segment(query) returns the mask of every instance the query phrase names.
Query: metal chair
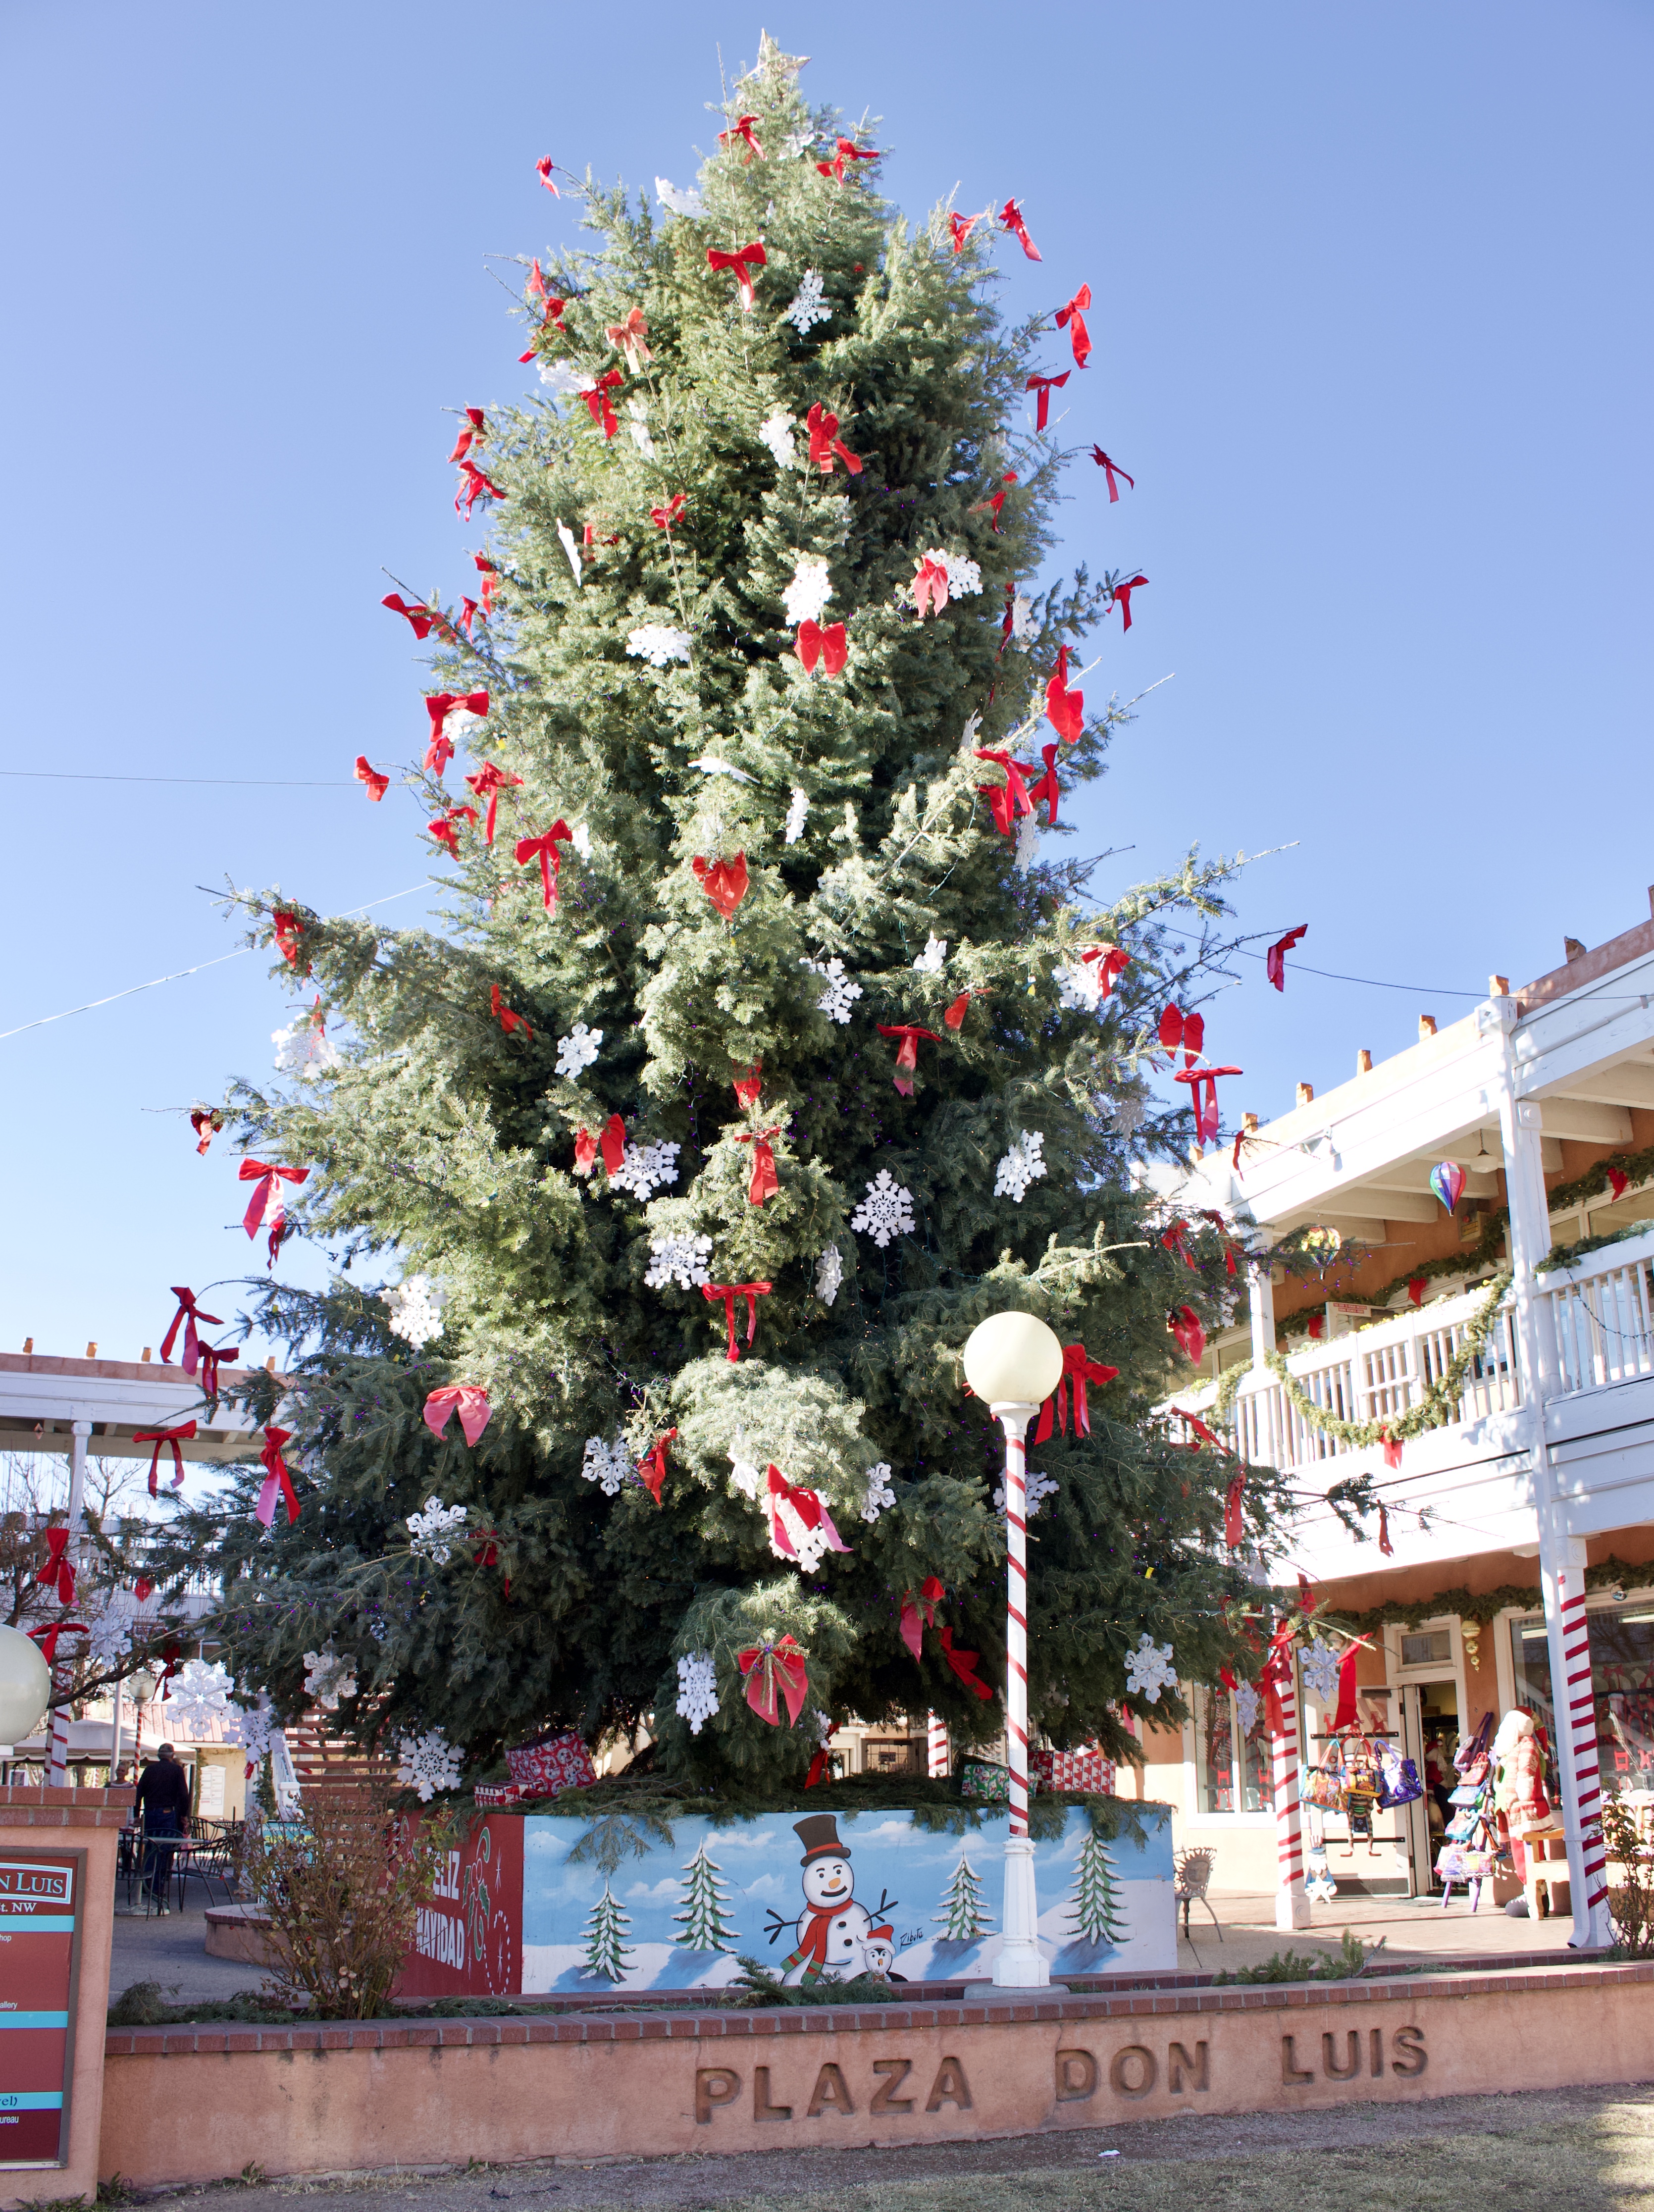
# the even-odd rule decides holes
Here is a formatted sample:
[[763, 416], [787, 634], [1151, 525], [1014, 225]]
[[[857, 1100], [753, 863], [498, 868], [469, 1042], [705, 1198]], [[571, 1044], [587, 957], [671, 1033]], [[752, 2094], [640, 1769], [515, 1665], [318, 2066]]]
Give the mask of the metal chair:
[[1182, 1905], [1184, 1936], [1189, 1937], [1191, 1905], [1200, 1902], [1213, 1922], [1220, 1943], [1224, 1940], [1215, 1911], [1210, 1905], [1207, 1891], [1213, 1867], [1214, 1853], [1210, 1848], [1180, 1850], [1175, 1856], [1174, 1900]]

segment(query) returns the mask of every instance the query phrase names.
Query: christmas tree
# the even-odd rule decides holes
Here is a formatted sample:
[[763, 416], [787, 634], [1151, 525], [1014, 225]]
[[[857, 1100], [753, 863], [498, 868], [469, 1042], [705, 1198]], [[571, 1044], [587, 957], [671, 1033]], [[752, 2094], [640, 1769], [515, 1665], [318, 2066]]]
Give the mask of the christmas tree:
[[587, 1947], [582, 1973], [603, 1976], [616, 1984], [623, 1980], [634, 1953], [623, 1942], [630, 1921], [606, 1884], [584, 1930]]
[[967, 1858], [962, 1855], [943, 1898], [943, 1911], [933, 1917], [944, 1923], [944, 1940], [970, 1942], [978, 1939], [992, 1923], [993, 1915], [985, 1907], [982, 1885]]
[[[506, 1744], [561, 1726], [593, 1741], [648, 1722], [656, 1763], [684, 1778], [796, 1783], [814, 1747], [738, 1656], [792, 1638], [815, 1706], [836, 1718], [938, 1709], [964, 1744], [1001, 1727], [939, 1641], [944, 1624], [990, 1683], [1003, 1676], [1004, 1523], [992, 1504], [1002, 1439], [963, 1387], [960, 1347], [988, 1313], [1022, 1306], [1121, 1373], [1051, 1442], [1031, 1584], [1031, 1724], [1050, 1740], [1128, 1754], [1126, 1656], [1146, 1632], [1201, 1680], [1239, 1652], [1224, 1606], [1244, 1590], [1220, 1548], [1226, 1462], [1171, 1448], [1150, 1414], [1187, 1366], [1167, 1316], [1217, 1317], [1235, 1296], [1217, 1237], [1194, 1227], [1171, 1249], [1134, 1168], [1148, 1146], [1187, 1144], [1188, 1113], [1149, 1110], [1143, 1084], [1167, 1002], [1189, 994], [1226, 869], [1191, 860], [1102, 908], [1058, 800], [1099, 774], [1126, 708], [1085, 703], [1064, 658], [1126, 598], [1085, 571], [1038, 590], [1063, 457], [1022, 401], [1050, 322], [1007, 329], [993, 307], [993, 227], [906, 222], [878, 197], [876, 154], [800, 97], [796, 66], [770, 47], [733, 95], [727, 137], [670, 212], [572, 181], [595, 248], [536, 260], [525, 285], [535, 396], [460, 418], [461, 502], [492, 514], [478, 601], [410, 605], [434, 659], [423, 794], [447, 895], [442, 929], [396, 931], [249, 894], [255, 936], [325, 1022], [337, 1061], [233, 1095], [240, 1142], [263, 1161], [309, 1169], [279, 1195], [337, 1266], [325, 1294], [271, 1288], [259, 1324], [292, 1346], [283, 1395], [261, 1374], [240, 1386], [257, 1414], [285, 1428], [301, 1516], [254, 1523], [260, 1469], [179, 1531], [185, 1553], [214, 1547], [232, 1595], [216, 1627], [238, 1675], [295, 1705], [305, 1647], [350, 1655], [360, 1688], [339, 1723], [383, 1741], [440, 1724], [475, 1773]], [[421, 1416], [435, 1389], [486, 1391], [487, 1429], [436, 1440]], [[947, 1593], [916, 1663], [897, 1632], [903, 1597], [933, 1575]], [[440, 1559], [409, 1521], [431, 1502], [467, 1517]], [[678, 1702], [680, 1659], [716, 1701]]]
[[739, 1933], [726, 1916], [729, 1895], [719, 1879], [722, 1869], [708, 1856], [704, 1843], [684, 1870], [688, 1877], [684, 1891], [684, 1910], [673, 1916], [674, 1921], [685, 1923], [684, 1931], [677, 1940], [683, 1946], [700, 1949], [732, 1950]]
[[1128, 1930], [1117, 1917], [1122, 1910], [1116, 1880], [1102, 1838], [1093, 1829], [1087, 1833], [1077, 1863], [1077, 1880], [1069, 1901], [1076, 1934], [1090, 1943], [1117, 1945], [1124, 1942]]

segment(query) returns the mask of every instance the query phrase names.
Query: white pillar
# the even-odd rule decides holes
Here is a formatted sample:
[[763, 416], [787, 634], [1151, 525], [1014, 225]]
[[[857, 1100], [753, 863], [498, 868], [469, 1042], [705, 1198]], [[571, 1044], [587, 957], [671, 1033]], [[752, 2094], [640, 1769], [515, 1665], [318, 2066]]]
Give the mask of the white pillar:
[[1261, 1376], [1266, 1373], [1267, 1355], [1274, 1350], [1276, 1328], [1271, 1265], [1267, 1257], [1248, 1262], [1248, 1283], [1253, 1370]]
[[1020, 1989], [1049, 1986], [1049, 1967], [1037, 1942], [1037, 1912], [1033, 1844], [1028, 1832], [1029, 1762], [1028, 1751], [1025, 1443], [1027, 1426], [1038, 1409], [1037, 1404], [994, 1403], [990, 1412], [1000, 1421], [1006, 1438], [1005, 1485], [1007, 1532], [1007, 1593], [1006, 1729], [1009, 1788], [1009, 1831], [1006, 1848], [1003, 1942], [993, 1971], [995, 1986]]
[[931, 1711], [927, 1716], [927, 1772], [931, 1778], [946, 1778], [950, 1771], [950, 1750], [946, 1724], [939, 1714]]
[[1299, 1778], [1300, 1750], [1295, 1659], [1288, 1650], [1283, 1680], [1277, 1684], [1283, 1724], [1281, 1733], [1271, 1736], [1272, 1786], [1277, 1845], [1277, 1881], [1274, 1923], [1279, 1930], [1307, 1928], [1311, 1923], [1311, 1906], [1304, 1888], [1304, 1854]]
[[[66, 1694], [73, 1678], [73, 1658], [66, 1647], [59, 1646], [63, 1652], [53, 1670], [53, 1696], [66, 1701], [52, 1705], [46, 1779], [48, 1786], [64, 1787], [68, 1778], [67, 1758], [70, 1717]], [[86, 1452], [91, 1422], [76, 1419], [71, 1425], [70, 1473], [68, 1514], [68, 1538], [64, 1555], [67, 1563], [79, 1570], [82, 1525]]]

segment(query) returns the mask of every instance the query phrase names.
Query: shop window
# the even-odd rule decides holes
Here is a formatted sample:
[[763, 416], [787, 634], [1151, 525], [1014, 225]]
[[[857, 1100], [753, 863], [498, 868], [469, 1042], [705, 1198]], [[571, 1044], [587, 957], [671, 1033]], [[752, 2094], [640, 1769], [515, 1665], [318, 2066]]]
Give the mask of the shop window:
[[1201, 1815], [1268, 1811], [1271, 1804], [1269, 1747], [1265, 1722], [1260, 1709], [1249, 1734], [1242, 1726], [1235, 1697], [1226, 1691], [1196, 1688], [1193, 1698], [1197, 1812]]
[[1442, 1630], [1402, 1634], [1400, 1639], [1400, 1665], [1408, 1668], [1436, 1664], [1451, 1664], [1451, 1638], [1450, 1631]]
[[[1592, 1691], [1603, 1787], [1614, 1792], [1654, 1790], [1654, 1596], [1645, 1593], [1619, 1604], [1590, 1607], [1587, 1613]], [[1513, 1620], [1511, 1629], [1516, 1702], [1529, 1708], [1554, 1743], [1555, 1724], [1546, 1628], [1542, 1614]]]

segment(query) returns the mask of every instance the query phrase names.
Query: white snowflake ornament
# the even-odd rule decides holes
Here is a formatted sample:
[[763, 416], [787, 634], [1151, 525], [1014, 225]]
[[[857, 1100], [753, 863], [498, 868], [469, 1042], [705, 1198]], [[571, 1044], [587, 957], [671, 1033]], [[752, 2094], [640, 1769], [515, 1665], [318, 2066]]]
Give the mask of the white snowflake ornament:
[[648, 408], [645, 400], [635, 397], [626, 401], [628, 434], [637, 450], [648, 460], [653, 462], [657, 459], [656, 448], [648, 425]]
[[1019, 817], [1013, 855], [1014, 864], [1019, 872], [1025, 875], [1031, 872], [1037, 860], [1039, 843], [1039, 824], [1036, 816], [1030, 815]]
[[222, 1725], [225, 1741], [243, 1749], [249, 1765], [258, 1763], [270, 1753], [275, 1737], [282, 1732], [282, 1724], [267, 1692], [260, 1691], [256, 1706], [230, 1705]]
[[823, 277], [816, 270], [806, 270], [796, 295], [784, 313], [785, 319], [790, 321], [801, 337], [806, 335], [814, 324], [831, 319], [832, 309], [824, 303]]
[[632, 1474], [632, 1459], [623, 1437], [617, 1435], [611, 1444], [595, 1436], [587, 1438], [581, 1473], [586, 1480], [599, 1483], [605, 1496], [614, 1497], [624, 1486]]
[[947, 956], [948, 941], [938, 939], [933, 933], [927, 933], [927, 943], [923, 951], [913, 960], [912, 966], [916, 972], [933, 975], [941, 973]]
[[1306, 1646], [1301, 1657], [1301, 1674], [1305, 1686], [1323, 1706], [1332, 1705], [1335, 1701], [1339, 1681], [1340, 1654], [1336, 1646], [1314, 1638]]
[[326, 1036], [319, 1003], [308, 1013], [298, 1015], [288, 1027], [271, 1033], [271, 1043], [276, 1047], [275, 1065], [277, 1072], [308, 1081], [342, 1065], [342, 1056]]
[[570, 1034], [557, 1040], [556, 1073], [574, 1079], [597, 1059], [604, 1035], [603, 1030], [591, 1030], [585, 1022], [574, 1023]]
[[1155, 1644], [1146, 1632], [1140, 1635], [1137, 1650], [1128, 1656], [1127, 1682], [1128, 1693], [1154, 1702], [1158, 1700], [1165, 1688], [1175, 1686], [1177, 1677], [1171, 1644]]
[[828, 563], [824, 559], [803, 554], [796, 560], [794, 578], [782, 592], [782, 602], [789, 621], [796, 626], [806, 620], [818, 620], [833, 594]]
[[1043, 1154], [1043, 1133], [1024, 1131], [998, 1164], [994, 1194], [1000, 1196], [1010, 1195], [1019, 1205], [1033, 1181], [1045, 1177], [1047, 1170]]
[[122, 1666], [131, 1648], [133, 1616], [114, 1594], [96, 1611], [87, 1610], [88, 1636], [83, 1648], [100, 1672]]
[[424, 1510], [407, 1516], [406, 1525], [410, 1532], [410, 1551], [416, 1556], [429, 1558], [435, 1565], [446, 1565], [452, 1556], [451, 1537], [465, 1526], [468, 1510], [463, 1506], [446, 1508], [438, 1496], [434, 1494], [427, 1498]]
[[1259, 1717], [1262, 1700], [1256, 1686], [1250, 1681], [1242, 1680], [1234, 1693], [1236, 1710], [1243, 1734], [1250, 1736], [1255, 1729]]
[[1017, 643], [1030, 643], [1035, 641], [1038, 633], [1033, 614], [1031, 599], [1026, 594], [1014, 593], [1011, 604], [1011, 639]]
[[341, 1699], [348, 1699], [358, 1694], [354, 1661], [350, 1657], [337, 1654], [330, 1643], [321, 1652], [307, 1651], [303, 1655], [306, 1674], [304, 1686], [306, 1693], [322, 1711], [335, 1711]]
[[696, 190], [675, 187], [666, 177], [656, 175], [655, 186], [658, 202], [672, 214], [690, 219], [703, 217], [707, 211], [702, 197]]
[[818, 1009], [840, 1025], [848, 1024], [853, 1002], [862, 995], [862, 987], [845, 975], [842, 959], [835, 957], [824, 963], [806, 958], [800, 963], [803, 966], [824, 980], [827, 987], [817, 1003]]
[[888, 1170], [881, 1170], [876, 1180], [867, 1184], [867, 1195], [850, 1220], [851, 1230], [869, 1234], [882, 1249], [894, 1237], [915, 1230], [911, 1191], [896, 1183]]
[[399, 1738], [398, 1780], [414, 1788], [422, 1802], [429, 1802], [437, 1790], [451, 1790], [459, 1785], [464, 1758], [460, 1749], [448, 1743], [444, 1730], [439, 1727], [421, 1734]]
[[799, 464], [792, 434], [798, 418], [782, 411], [778, 411], [769, 416], [758, 428], [758, 437], [769, 451], [777, 467], [784, 471], [795, 469]]
[[[1026, 1469], [1025, 1478], [1025, 1516], [1030, 1520], [1037, 1516], [1046, 1498], [1057, 1492], [1059, 1486], [1055, 1480], [1037, 1470]], [[1002, 1482], [993, 1493], [993, 1503], [995, 1510], [1003, 1516], [1006, 1514], [1006, 1493]]]
[[652, 1243], [652, 1261], [643, 1280], [650, 1287], [667, 1287], [675, 1280], [681, 1288], [687, 1289], [706, 1284], [709, 1279], [708, 1264], [713, 1243], [709, 1236], [673, 1232]]
[[789, 806], [784, 826], [784, 842], [789, 846], [797, 842], [802, 836], [809, 809], [808, 798], [803, 787], [795, 785], [792, 787]]
[[826, 1249], [818, 1257], [816, 1275], [816, 1291], [824, 1304], [832, 1306], [842, 1282], [844, 1272], [842, 1257], [836, 1244]]
[[589, 825], [583, 821], [574, 825], [570, 841], [575, 852], [584, 860], [590, 860], [593, 848]]
[[646, 659], [654, 668], [662, 669], [673, 661], [689, 663], [692, 641], [688, 632], [669, 625], [648, 623], [629, 631], [626, 642], [627, 654]]
[[1058, 988], [1059, 1003], [1064, 1009], [1097, 1012], [1102, 1003], [1102, 962], [1086, 963], [1077, 960], [1068, 963], [1059, 963], [1051, 972]]
[[222, 1665], [192, 1660], [185, 1662], [172, 1686], [170, 1705], [173, 1717], [198, 1741], [228, 1711], [234, 1686], [232, 1679]]
[[896, 1505], [896, 1497], [891, 1480], [891, 1468], [888, 1462], [879, 1462], [866, 1470], [866, 1487], [860, 1516], [869, 1524], [876, 1522], [881, 1512]]
[[698, 1735], [704, 1723], [716, 1715], [719, 1708], [715, 1663], [710, 1653], [700, 1652], [680, 1656], [676, 1662], [679, 1686], [675, 1711], [689, 1722], [691, 1735]]
[[441, 1335], [444, 1326], [441, 1316], [442, 1291], [425, 1275], [420, 1273], [380, 1293], [390, 1312], [389, 1329], [417, 1349]]
[[565, 361], [541, 362], [538, 372], [540, 381], [557, 398], [572, 398], [590, 388], [590, 376]]
[[675, 1142], [660, 1142], [644, 1145], [629, 1144], [625, 1146], [621, 1164], [609, 1177], [610, 1188], [631, 1191], [641, 1201], [647, 1200], [656, 1188], [678, 1181], [677, 1160], [681, 1147]]
[[581, 552], [572, 530], [561, 520], [556, 524], [556, 531], [577, 586], [583, 588], [583, 567]]

